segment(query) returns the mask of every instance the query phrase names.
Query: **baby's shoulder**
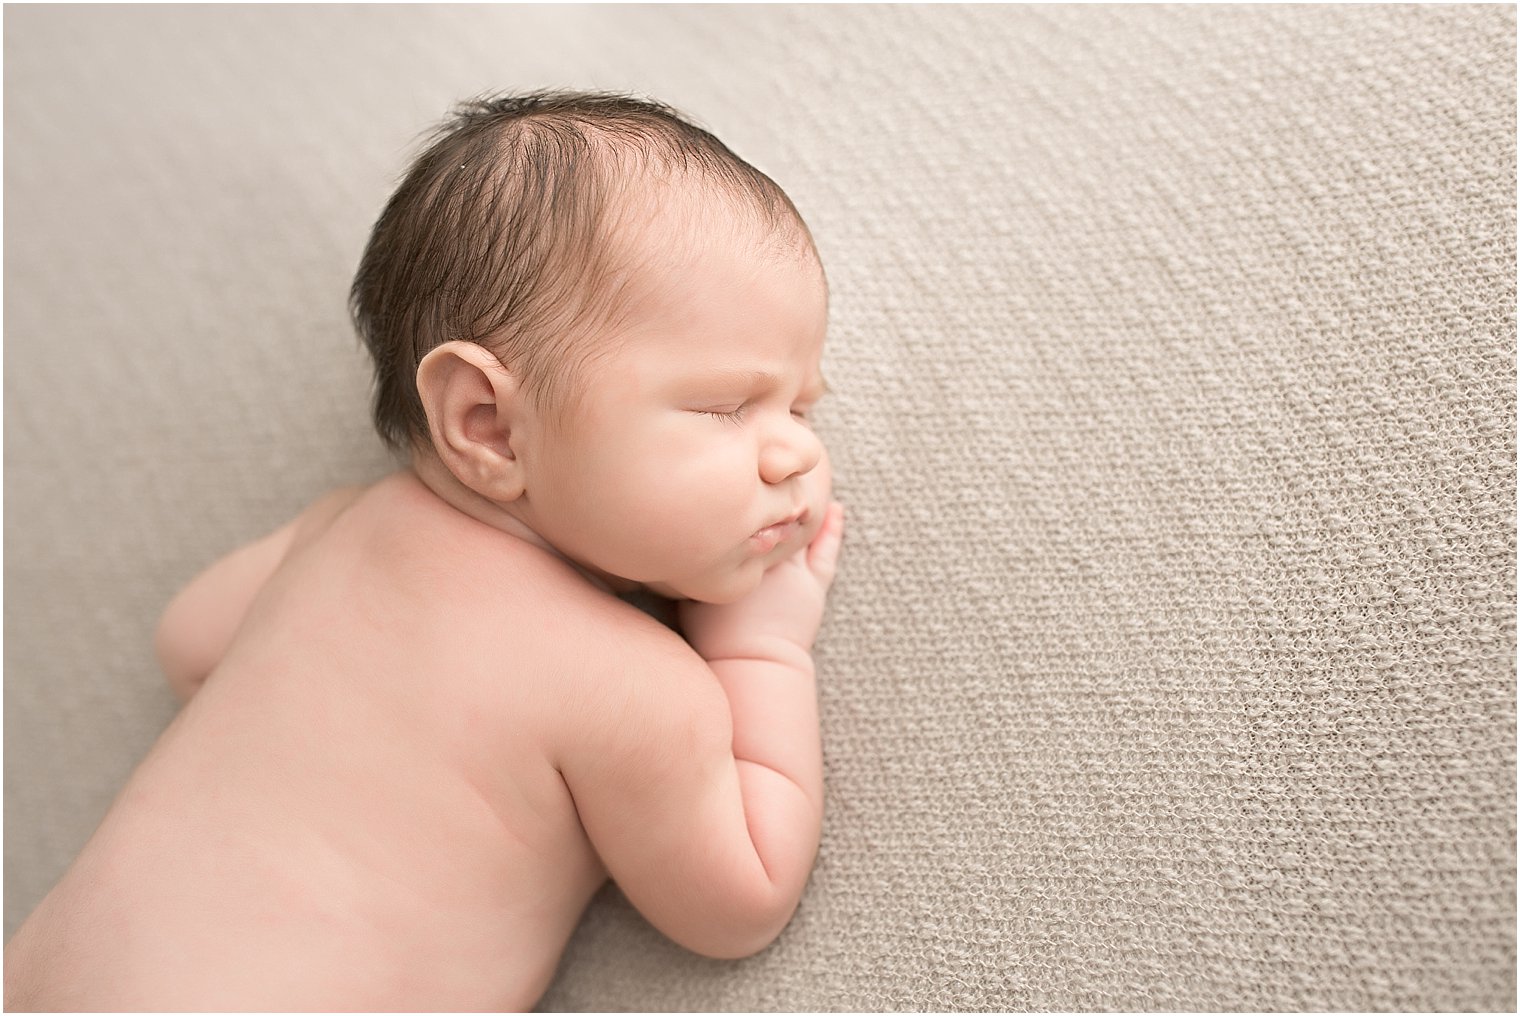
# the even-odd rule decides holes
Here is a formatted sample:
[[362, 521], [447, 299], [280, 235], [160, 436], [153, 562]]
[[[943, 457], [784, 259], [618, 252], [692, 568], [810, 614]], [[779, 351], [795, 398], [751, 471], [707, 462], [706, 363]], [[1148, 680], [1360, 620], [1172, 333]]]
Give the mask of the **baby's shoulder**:
[[724, 690], [708, 665], [679, 634], [627, 602], [607, 598], [601, 605], [578, 618], [579, 633], [570, 649], [575, 677], [568, 684], [561, 714], [553, 725], [552, 758], [574, 791], [591, 785], [618, 786], [628, 780], [647, 781], [651, 774], [692, 763], [693, 746], [731, 736], [731, 714]]

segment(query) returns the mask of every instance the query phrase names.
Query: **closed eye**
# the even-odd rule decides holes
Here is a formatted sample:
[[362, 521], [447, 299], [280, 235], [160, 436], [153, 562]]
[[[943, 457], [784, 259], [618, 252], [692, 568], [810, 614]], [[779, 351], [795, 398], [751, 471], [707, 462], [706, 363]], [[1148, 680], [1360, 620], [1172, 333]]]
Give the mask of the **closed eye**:
[[741, 422], [746, 405], [742, 405], [731, 411], [696, 410], [699, 414], [715, 418], [736, 424]]

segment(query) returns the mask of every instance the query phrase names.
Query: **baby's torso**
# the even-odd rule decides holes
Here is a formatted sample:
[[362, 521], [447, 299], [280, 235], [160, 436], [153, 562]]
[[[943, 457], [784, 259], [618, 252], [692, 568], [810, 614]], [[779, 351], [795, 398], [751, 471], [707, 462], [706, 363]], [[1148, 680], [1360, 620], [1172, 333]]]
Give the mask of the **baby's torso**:
[[[567, 597], [596, 595], [552, 574], [534, 553], [471, 549], [479, 523], [441, 514], [400, 473], [365, 492], [331, 523], [301, 535], [254, 604], [225, 660], [155, 746], [48, 905], [95, 910], [89, 921], [71, 921], [113, 941], [115, 991], [144, 978], [142, 997], [195, 1008], [504, 1009], [530, 1007], [546, 987], [577, 919], [607, 875], [581, 828], [572, 797], [555, 766], [558, 741], [586, 700], [585, 657], [563, 639]], [[90, 936], [52, 944], [68, 966], [94, 964]], [[169, 1002], [159, 993], [165, 974], [174, 978]]]

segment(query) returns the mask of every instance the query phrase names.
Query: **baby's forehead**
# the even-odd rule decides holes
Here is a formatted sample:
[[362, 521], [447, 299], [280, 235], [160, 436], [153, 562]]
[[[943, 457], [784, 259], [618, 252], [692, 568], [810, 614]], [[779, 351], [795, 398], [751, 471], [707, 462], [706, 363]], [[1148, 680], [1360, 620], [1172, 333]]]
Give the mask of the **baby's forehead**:
[[619, 182], [607, 193], [603, 221], [608, 238], [630, 242], [651, 242], [662, 244], [731, 235], [737, 237], [758, 226], [759, 214], [711, 183], [689, 172], [664, 178], [647, 174], [635, 174]]
[[599, 289], [591, 298], [607, 301], [631, 317], [649, 313], [682, 314], [683, 308], [722, 296], [712, 291], [710, 270], [722, 264], [729, 280], [748, 282], [747, 276], [778, 268], [789, 273], [793, 265], [806, 266], [798, 285], [811, 288], [816, 279], [827, 305], [827, 283], [810, 236], [793, 211], [779, 217], [750, 199], [691, 171], [666, 175], [632, 174], [609, 189], [602, 225], [602, 270], [592, 284]]
[[775, 220], [764, 211], [724, 194], [698, 189], [671, 191], [664, 184], [624, 196], [605, 219], [604, 240], [623, 273], [680, 271], [718, 250], [759, 266], [780, 263], [812, 263], [822, 278], [821, 263], [805, 226], [791, 216]]

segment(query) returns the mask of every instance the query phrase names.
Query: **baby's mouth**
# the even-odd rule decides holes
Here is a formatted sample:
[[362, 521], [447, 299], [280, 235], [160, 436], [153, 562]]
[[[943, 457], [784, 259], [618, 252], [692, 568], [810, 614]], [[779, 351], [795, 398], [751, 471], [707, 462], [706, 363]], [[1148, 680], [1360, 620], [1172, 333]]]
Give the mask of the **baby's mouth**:
[[786, 519], [763, 528], [750, 536], [750, 545], [759, 553], [768, 553], [783, 542], [791, 538], [801, 531], [808, 518], [808, 509], [804, 507]]

